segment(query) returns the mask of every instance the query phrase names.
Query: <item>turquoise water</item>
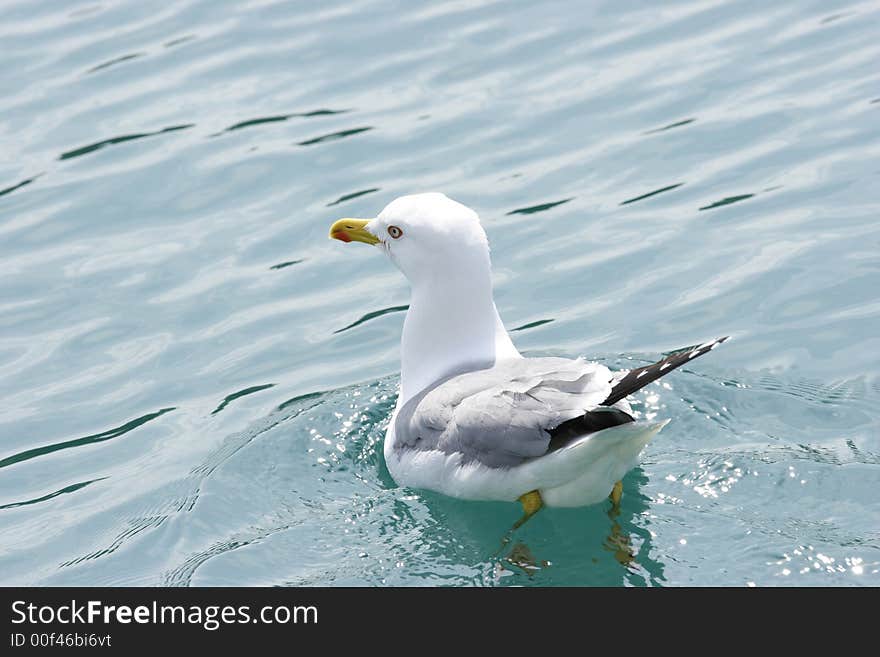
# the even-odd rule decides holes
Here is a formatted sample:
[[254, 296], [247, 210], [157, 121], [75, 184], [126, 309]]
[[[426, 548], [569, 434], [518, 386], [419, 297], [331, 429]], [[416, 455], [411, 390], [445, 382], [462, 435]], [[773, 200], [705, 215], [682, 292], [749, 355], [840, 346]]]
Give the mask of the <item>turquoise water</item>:
[[[880, 585], [880, 225], [877, 221], [880, 143], [880, 7], [871, 2], [484, 3], [78, 2], [7, 0], [0, 7], [0, 145], [0, 416], [0, 583], [51, 585], [573, 585]], [[327, 226], [339, 216], [372, 216], [397, 195], [440, 190], [479, 211], [493, 247], [497, 304], [520, 349], [530, 355], [588, 356], [621, 368], [656, 360], [662, 352], [730, 333], [733, 340], [636, 396], [639, 410], [672, 420], [625, 480], [621, 515], [610, 518], [607, 506], [541, 512], [495, 557], [500, 540], [519, 512], [513, 505], [464, 502], [394, 486], [382, 463], [381, 438], [396, 395], [399, 334], [409, 294], [404, 280], [378, 252], [327, 240]]]

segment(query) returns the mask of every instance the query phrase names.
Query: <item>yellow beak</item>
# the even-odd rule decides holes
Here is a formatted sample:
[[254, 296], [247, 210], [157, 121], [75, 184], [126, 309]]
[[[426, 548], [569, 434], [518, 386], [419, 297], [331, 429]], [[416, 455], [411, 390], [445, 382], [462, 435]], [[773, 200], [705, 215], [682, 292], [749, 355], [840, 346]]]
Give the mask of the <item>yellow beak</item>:
[[345, 242], [357, 241], [372, 245], [376, 244], [380, 241], [377, 237], [365, 230], [365, 226], [372, 220], [367, 219], [343, 218], [333, 223], [330, 228], [329, 237], [335, 239]]

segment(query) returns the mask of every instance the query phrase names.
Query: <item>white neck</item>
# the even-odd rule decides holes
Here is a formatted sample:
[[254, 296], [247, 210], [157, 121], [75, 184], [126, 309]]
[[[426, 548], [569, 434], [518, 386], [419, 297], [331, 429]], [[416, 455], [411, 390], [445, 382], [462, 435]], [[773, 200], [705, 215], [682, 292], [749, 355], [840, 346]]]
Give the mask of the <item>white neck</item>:
[[404, 324], [401, 347], [401, 390], [399, 404], [403, 403], [437, 380], [457, 372], [488, 367], [498, 360], [520, 357], [502, 324], [492, 297], [491, 276], [487, 267], [476, 267], [470, 270], [465, 267], [441, 279], [423, 280], [413, 286], [411, 302]]

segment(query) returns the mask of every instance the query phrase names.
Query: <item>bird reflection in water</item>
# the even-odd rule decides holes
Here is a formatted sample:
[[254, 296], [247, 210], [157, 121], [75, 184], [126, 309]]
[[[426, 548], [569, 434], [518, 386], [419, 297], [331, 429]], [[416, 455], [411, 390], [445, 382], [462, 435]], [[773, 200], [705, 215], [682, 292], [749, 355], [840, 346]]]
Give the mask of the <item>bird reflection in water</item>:
[[627, 567], [638, 565], [636, 561], [636, 555], [633, 550], [630, 535], [623, 530], [617, 520], [617, 518], [620, 514], [620, 506], [613, 506], [608, 512], [609, 519], [611, 520], [611, 531], [603, 544], [606, 549], [612, 552], [616, 561], [622, 565]]
[[[638, 567], [637, 556], [632, 546], [631, 536], [621, 526], [617, 519], [621, 512], [619, 507], [612, 506], [607, 513], [611, 523], [609, 534], [605, 538], [602, 545], [607, 551], [611, 552], [615, 560], [624, 567]], [[527, 544], [521, 541], [516, 541], [505, 556], [498, 563], [498, 567], [502, 570], [512, 570], [526, 574], [530, 578], [537, 572], [552, 565], [550, 561], [537, 559]], [[497, 558], [512, 541], [510, 536], [504, 537], [501, 548], [493, 555]], [[598, 558], [593, 558], [593, 563], [598, 563]]]
[[[583, 527], [584, 533], [570, 539], [578, 541], [586, 540], [588, 552], [590, 543], [611, 555], [616, 563], [623, 567], [623, 575], [631, 584], [661, 584], [665, 581], [663, 564], [652, 558], [652, 536], [649, 530], [632, 521], [647, 510], [650, 499], [640, 492], [641, 487], [648, 479], [638, 467], [625, 478], [624, 492], [620, 506], [606, 501], [607, 528], [603, 533], [595, 522], [589, 522]], [[497, 583], [504, 574], [525, 574], [533, 583], [540, 584], [541, 571], [553, 568], [553, 561], [543, 554], [547, 547], [532, 549], [524, 539], [514, 540], [509, 533], [502, 542], [502, 548], [493, 556], [497, 559], [495, 570]], [[587, 561], [605, 572], [599, 577], [604, 585], [605, 576], [611, 574], [600, 566], [605, 560], [596, 555]], [[634, 535], [639, 547], [633, 545]]]

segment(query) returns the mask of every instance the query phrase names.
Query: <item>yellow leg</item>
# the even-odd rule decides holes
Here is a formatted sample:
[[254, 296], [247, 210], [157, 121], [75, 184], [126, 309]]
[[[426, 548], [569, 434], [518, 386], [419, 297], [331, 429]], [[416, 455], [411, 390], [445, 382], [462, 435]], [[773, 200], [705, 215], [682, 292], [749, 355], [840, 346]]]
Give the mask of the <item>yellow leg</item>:
[[622, 497], [623, 490], [622, 481], [619, 481], [614, 484], [614, 486], [609, 496], [612, 503], [612, 509], [616, 511], [619, 510], [620, 505]]
[[523, 515], [511, 528], [502, 539], [500, 546], [492, 556], [496, 557], [502, 553], [510, 543], [514, 532], [540, 510], [543, 506], [543, 501], [538, 490], [534, 490], [526, 493], [518, 498], [523, 507]]
[[543, 507], [543, 502], [539, 491], [534, 490], [523, 495], [518, 498], [522, 505], [524, 514], [513, 526], [513, 530], [520, 527]]

